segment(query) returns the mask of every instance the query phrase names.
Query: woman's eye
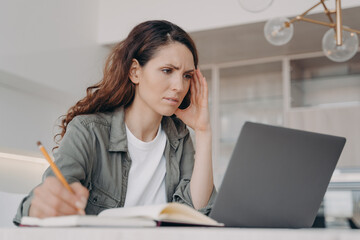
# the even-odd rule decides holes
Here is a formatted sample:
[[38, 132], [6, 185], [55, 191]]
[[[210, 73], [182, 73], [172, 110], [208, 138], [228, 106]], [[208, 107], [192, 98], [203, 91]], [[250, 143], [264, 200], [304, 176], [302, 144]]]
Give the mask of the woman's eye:
[[191, 74], [185, 74], [184, 77], [186, 79], [192, 79], [193, 77], [193, 75]]
[[163, 72], [166, 74], [172, 73], [170, 72], [173, 70], [169, 69], [162, 69], [162, 73]]

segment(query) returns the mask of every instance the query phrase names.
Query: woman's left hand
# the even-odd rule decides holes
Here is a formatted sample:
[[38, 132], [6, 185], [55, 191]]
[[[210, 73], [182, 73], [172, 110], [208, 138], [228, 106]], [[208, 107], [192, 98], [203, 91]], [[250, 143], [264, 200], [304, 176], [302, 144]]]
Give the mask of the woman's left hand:
[[210, 116], [208, 106], [208, 90], [207, 83], [205, 78], [202, 74], [199, 69], [195, 69], [194, 76], [190, 85], [191, 96], [190, 103], [189, 107], [185, 109], [178, 109], [175, 113], [177, 117], [181, 119], [184, 123], [190, 127], [195, 131], [211, 131], [210, 122]]

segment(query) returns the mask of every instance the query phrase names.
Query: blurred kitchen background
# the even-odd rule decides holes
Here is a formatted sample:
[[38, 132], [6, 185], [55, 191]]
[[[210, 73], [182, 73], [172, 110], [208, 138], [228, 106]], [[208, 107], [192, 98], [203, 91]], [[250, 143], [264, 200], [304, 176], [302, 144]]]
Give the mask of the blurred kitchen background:
[[[65, 114], [69, 107], [85, 95], [85, 88], [101, 79], [105, 59], [114, 44], [122, 40], [135, 25], [143, 21], [153, 19], [166, 19], [180, 26], [190, 33], [197, 45], [200, 58], [200, 67], [209, 83], [211, 115], [213, 132], [213, 154], [215, 185], [219, 187], [236, 141], [244, 121], [251, 121], [312, 131], [346, 137], [347, 141], [318, 215], [319, 226], [335, 228], [360, 228], [360, 53], [357, 49], [351, 58], [345, 61], [334, 61], [327, 57], [322, 45], [323, 37], [330, 27], [303, 21], [292, 22], [293, 36], [289, 42], [281, 46], [275, 46], [268, 42], [264, 35], [264, 26], [270, 19], [285, 17], [291, 20], [316, 4], [321, 3], [308, 13], [307, 17], [320, 22], [329, 22], [322, 3], [316, 0], [298, 0], [294, 1], [278, 0], [207, 0], [189, 1], [141, 0], [135, 1], [117, 0], [0, 0], [0, 183], [0, 202], [21, 197], [41, 182], [41, 175], [47, 165], [38, 150], [36, 143], [39, 139], [49, 151], [55, 146], [53, 136], [60, 131], [57, 127], [59, 117]], [[343, 0], [341, 4], [342, 25], [360, 31], [360, 0]], [[325, 1], [329, 9], [336, 9], [336, 0]]]

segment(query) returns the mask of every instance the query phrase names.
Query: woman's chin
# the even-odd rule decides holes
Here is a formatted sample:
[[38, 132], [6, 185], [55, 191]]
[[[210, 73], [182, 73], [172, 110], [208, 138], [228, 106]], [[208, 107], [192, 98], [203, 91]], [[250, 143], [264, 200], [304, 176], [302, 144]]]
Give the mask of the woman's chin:
[[170, 112], [172, 113], [167, 113], [161, 114], [164, 116], [168, 116], [169, 117], [175, 114], [175, 111]]
[[175, 109], [171, 108], [173, 109], [163, 109], [162, 108], [161, 115], [166, 116], [171, 116], [176, 113], [177, 108]]

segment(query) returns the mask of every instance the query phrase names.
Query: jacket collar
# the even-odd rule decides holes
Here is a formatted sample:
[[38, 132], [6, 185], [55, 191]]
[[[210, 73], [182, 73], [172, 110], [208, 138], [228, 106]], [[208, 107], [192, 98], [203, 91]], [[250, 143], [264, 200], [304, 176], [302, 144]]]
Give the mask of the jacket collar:
[[113, 152], [122, 151], [128, 151], [126, 132], [124, 116], [124, 109], [125, 108], [121, 107], [117, 109], [115, 109], [112, 113], [110, 127], [110, 136], [109, 151], [115, 151]]
[[[125, 114], [124, 107], [120, 107], [113, 112], [112, 113], [110, 127], [110, 133], [109, 152], [116, 152], [120, 151], [127, 152], [128, 150], [128, 145], [126, 131], [125, 122], [125, 118], [124, 120]], [[162, 127], [166, 134], [168, 139], [171, 146], [176, 150], [179, 144], [179, 140], [187, 135], [188, 131], [185, 124], [182, 123], [183, 126], [177, 126], [176, 122], [181, 121], [174, 116], [170, 117], [164, 116], [161, 121]]]

